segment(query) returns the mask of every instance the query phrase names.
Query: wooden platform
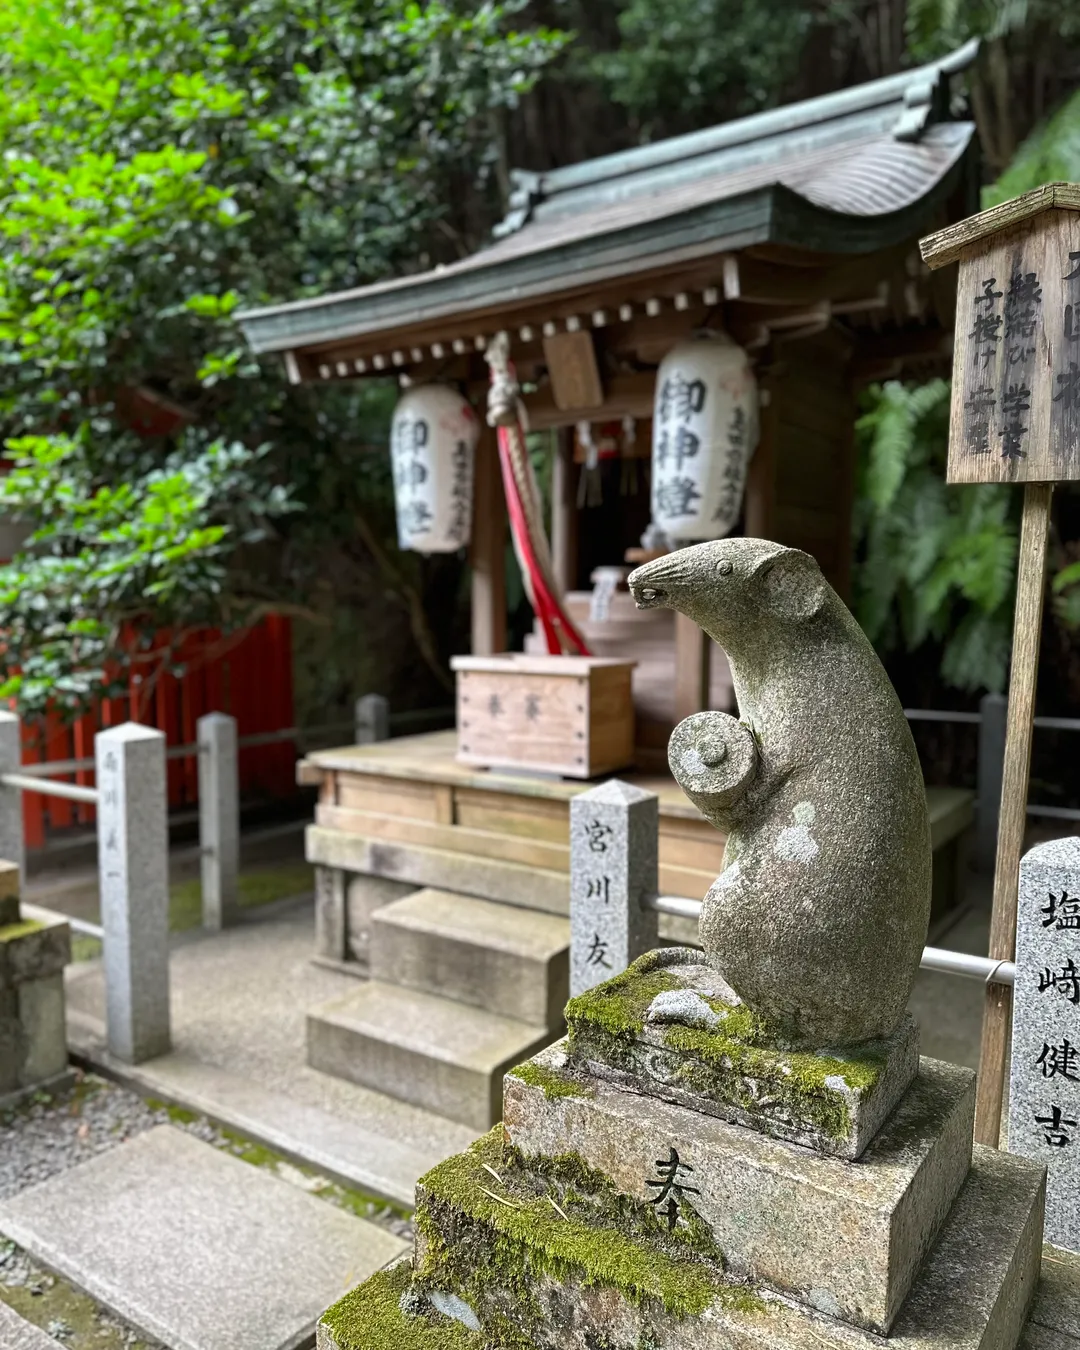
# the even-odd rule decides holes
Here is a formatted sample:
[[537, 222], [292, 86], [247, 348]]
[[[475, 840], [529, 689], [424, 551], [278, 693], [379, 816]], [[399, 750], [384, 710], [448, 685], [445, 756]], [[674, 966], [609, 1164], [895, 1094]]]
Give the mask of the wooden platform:
[[[455, 761], [456, 731], [444, 731], [368, 745], [312, 752], [298, 767], [300, 782], [321, 786], [309, 856], [312, 862], [358, 872], [372, 872], [419, 885], [441, 884], [424, 873], [439, 867], [441, 858], [456, 871], [474, 859], [478, 883], [474, 889], [443, 879], [442, 884], [488, 898], [568, 914], [569, 800], [590, 785], [561, 779], [470, 768]], [[617, 776], [657, 794], [659, 801], [659, 883], [662, 893], [701, 899], [721, 869], [725, 838], [707, 822], [670, 776], [622, 773]], [[931, 788], [927, 792], [935, 854], [956, 843], [972, 823], [973, 793], [962, 789]], [[935, 911], [947, 907], [957, 879], [956, 849], [949, 849], [949, 859], [935, 857]], [[337, 836], [332, 856], [323, 853], [331, 832]], [[508, 895], [499, 894], [503, 874]]]

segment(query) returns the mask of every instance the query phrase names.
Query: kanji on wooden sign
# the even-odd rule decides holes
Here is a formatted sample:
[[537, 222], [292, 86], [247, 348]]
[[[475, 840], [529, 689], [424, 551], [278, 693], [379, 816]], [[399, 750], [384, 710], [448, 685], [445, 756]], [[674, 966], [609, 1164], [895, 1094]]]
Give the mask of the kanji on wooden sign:
[[947, 477], [949, 482], [1047, 482], [1080, 479], [1080, 184], [1051, 184], [952, 226], [922, 241], [923, 258], [933, 267], [959, 260], [953, 388]]

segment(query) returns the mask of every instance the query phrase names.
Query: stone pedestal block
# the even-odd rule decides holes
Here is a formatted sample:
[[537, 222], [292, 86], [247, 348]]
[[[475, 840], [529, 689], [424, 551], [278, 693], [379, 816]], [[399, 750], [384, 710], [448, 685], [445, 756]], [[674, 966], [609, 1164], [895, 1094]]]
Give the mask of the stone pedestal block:
[[[687, 1227], [669, 1232], [649, 1205], [636, 1205], [572, 1155], [525, 1168], [495, 1129], [468, 1152], [435, 1167], [417, 1186], [419, 1236], [413, 1263], [375, 1276], [323, 1315], [318, 1334], [320, 1350], [478, 1350], [489, 1345], [540, 1350], [817, 1350], [882, 1350], [878, 1335], [845, 1324], [775, 1291], [716, 1276], [715, 1251], [702, 1234]], [[1039, 1275], [1044, 1188], [1042, 1171], [1024, 1160], [977, 1147], [970, 1174], [887, 1339], [898, 1350], [1015, 1350]]]
[[1043, 843], [1030, 850], [1021, 861], [1017, 912], [1016, 963], [1009, 1098], [1009, 1149], [1048, 1167], [1046, 1240], [1073, 1251], [1080, 1251], [1080, 838], [1070, 837]]
[[52, 916], [26, 919], [0, 926], [0, 1104], [10, 1104], [26, 1093], [55, 1082], [67, 1069], [64, 1006], [63, 969], [70, 959], [70, 930], [66, 921]]
[[673, 1229], [683, 1221], [702, 1224], [723, 1255], [724, 1272], [787, 1291], [818, 1310], [874, 1332], [887, 1333], [967, 1175], [971, 1161], [975, 1076], [971, 1071], [927, 1060], [901, 1103], [856, 1166], [572, 1072], [567, 1067], [564, 1042], [508, 1074], [503, 1092], [506, 1138], [528, 1163], [573, 1153], [612, 1181], [619, 1192], [653, 1208]]
[[918, 1067], [918, 1031], [909, 1015], [888, 1040], [866, 1043], [853, 1051], [788, 1052], [774, 1047], [754, 1018], [700, 952], [684, 947], [647, 953], [617, 977], [571, 1000], [566, 1009], [569, 1062], [587, 1072], [772, 1136], [842, 1158], [858, 1159], [914, 1078]]

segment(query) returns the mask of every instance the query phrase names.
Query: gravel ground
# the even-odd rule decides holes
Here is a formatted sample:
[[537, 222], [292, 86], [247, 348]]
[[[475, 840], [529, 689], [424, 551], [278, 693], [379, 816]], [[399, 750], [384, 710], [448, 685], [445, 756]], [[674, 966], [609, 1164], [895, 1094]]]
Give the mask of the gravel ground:
[[[53, 1098], [47, 1098], [0, 1117], [0, 1201], [112, 1148], [171, 1118], [166, 1109], [152, 1109], [137, 1095], [87, 1074], [68, 1092]], [[203, 1118], [181, 1125], [208, 1143], [219, 1145], [223, 1137]]]
[[[310, 1169], [297, 1167], [267, 1150], [220, 1129], [205, 1118], [146, 1101], [122, 1087], [92, 1075], [79, 1075], [73, 1088], [54, 1097], [45, 1097], [0, 1115], [0, 1201], [116, 1146], [160, 1124], [169, 1123], [282, 1179], [411, 1241], [411, 1219], [381, 1202], [344, 1189]], [[71, 1350], [164, 1350], [155, 1343], [149, 1342], [66, 1283], [38, 1266], [26, 1253], [0, 1235], [0, 1298]]]

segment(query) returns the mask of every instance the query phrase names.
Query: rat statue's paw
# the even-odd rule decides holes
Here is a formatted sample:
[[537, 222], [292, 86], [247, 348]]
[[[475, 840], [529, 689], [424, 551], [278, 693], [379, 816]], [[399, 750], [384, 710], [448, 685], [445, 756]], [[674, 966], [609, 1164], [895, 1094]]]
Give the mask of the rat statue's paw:
[[728, 714], [713, 711], [692, 714], [677, 725], [669, 741], [668, 756], [672, 774], [683, 789], [708, 815], [713, 810], [722, 810], [738, 799], [756, 772], [758, 761], [757, 745], [749, 728]]

